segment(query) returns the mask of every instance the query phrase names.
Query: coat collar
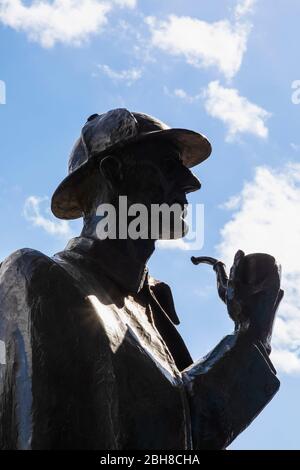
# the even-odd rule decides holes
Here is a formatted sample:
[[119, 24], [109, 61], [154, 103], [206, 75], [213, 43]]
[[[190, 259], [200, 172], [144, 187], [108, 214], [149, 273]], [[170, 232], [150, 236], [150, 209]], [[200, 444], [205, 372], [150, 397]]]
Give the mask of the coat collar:
[[94, 264], [99, 264], [99, 268], [106, 273], [106, 275], [127, 291], [135, 294], [141, 290], [145, 283], [148, 283], [148, 270], [147, 266], [135, 258], [132, 257], [123, 253], [117, 243], [113, 243], [111, 240], [95, 240], [91, 238], [81, 237], [77, 237], [70, 240], [65, 249], [65, 251], [74, 251], [85, 256], [91, 262]]

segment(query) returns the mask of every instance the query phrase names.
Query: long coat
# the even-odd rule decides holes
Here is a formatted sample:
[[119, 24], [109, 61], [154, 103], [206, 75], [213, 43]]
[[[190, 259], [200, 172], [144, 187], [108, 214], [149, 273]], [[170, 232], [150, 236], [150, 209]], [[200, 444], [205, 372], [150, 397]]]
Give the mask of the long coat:
[[15, 252], [3, 262], [0, 271], [0, 449], [218, 449], [225, 448], [258, 414], [278, 390], [279, 384], [274, 368], [261, 344], [244, 344], [234, 334], [226, 337], [203, 359], [194, 363], [176, 327], [179, 323], [169, 286], [150, 277], [146, 267], [102, 242], [84, 238], [76, 238], [70, 242], [65, 250], [51, 258], [37, 251], [26, 249]]

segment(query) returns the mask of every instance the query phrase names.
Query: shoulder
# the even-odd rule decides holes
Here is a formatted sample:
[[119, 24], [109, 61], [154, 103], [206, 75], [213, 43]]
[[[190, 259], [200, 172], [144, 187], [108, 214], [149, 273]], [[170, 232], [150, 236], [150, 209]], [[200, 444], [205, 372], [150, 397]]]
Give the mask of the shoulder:
[[25, 248], [16, 251], [7, 257], [3, 262], [0, 269], [0, 331], [2, 320], [10, 321], [13, 320], [17, 322], [23, 321], [27, 322], [29, 317], [32, 319], [43, 319], [43, 323], [46, 317], [57, 318], [76, 304], [81, 306], [83, 301], [79, 290], [71, 277], [55, 260], [36, 250]]
[[41, 265], [45, 263], [49, 264], [51, 260], [47, 257], [38, 251], [25, 248], [15, 251], [2, 262], [0, 269], [0, 329], [8, 329], [7, 325], [18, 324], [20, 319], [26, 323], [30, 311], [28, 298], [33, 277], [37, 274], [37, 277], [41, 278]]
[[39, 251], [27, 248], [23, 248], [15, 251], [6, 258], [2, 263], [0, 269], [0, 288], [3, 290], [6, 286], [15, 285], [17, 284], [20, 289], [24, 286], [29, 286], [32, 280], [43, 277], [49, 273], [50, 269], [55, 263], [51, 258]]
[[6, 258], [4, 260], [1, 264], [1, 273], [8, 271], [6, 270], [19, 271], [26, 271], [30, 272], [38, 267], [42, 264], [49, 264], [53, 263], [53, 260], [44, 254], [36, 250], [28, 248], [24, 248], [15, 251]]
[[44, 293], [51, 284], [51, 280], [55, 279], [59, 281], [63, 278], [67, 278], [65, 271], [51, 258], [37, 250], [27, 248], [23, 248], [14, 252], [5, 259], [0, 266], [0, 290], [2, 294], [8, 291], [15, 291], [18, 289], [24, 293], [24, 290], [28, 292], [34, 284], [36, 292], [41, 289]]
[[21, 299], [25, 297], [25, 292], [29, 287], [33, 277], [41, 277], [42, 272], [49, 269], [53, 261], [48, 257], [39, 251], [27, 248], [23, 248], [15, 251], [6, 258], [0, 265], [0, 295], [1, 301], [8, 300], [8, 297]]

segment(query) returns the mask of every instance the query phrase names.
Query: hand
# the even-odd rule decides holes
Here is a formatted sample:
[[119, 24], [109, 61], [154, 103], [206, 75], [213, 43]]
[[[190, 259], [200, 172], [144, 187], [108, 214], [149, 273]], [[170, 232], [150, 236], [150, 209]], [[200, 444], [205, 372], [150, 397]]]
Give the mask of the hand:
[[253, 341], [260, 341], [266, 348], [269, 353], [271, 350], [271, 338], [274, 320], [276, 311], [283, 296], [283, 290], [280, 289], [280, 279], [281, 271], [274, 258], [267, 254], [255, 253], [246, 256], [240, 249], [235, 256], [233, 265], [230, 271], [229, 279], [227, 284], [225, 300], [230, 317], [235, 321], [235, 329], [238, 334], [245, 336]]
[[212, 265], [217, 274], [217, 280], [219, 296], [226, 303], [229, 315], [235, 323], [235, 330], [237, 334], [246, 338], [253, 342], [260, 341], [265, 347], [269, 354], [271, 350], [271, 338], [274, 319], [276, 311], [283, 296], [283, 290], [280, 289], [280, 268], [273, 257], [267, 254], [256, 253], [245, 256], [244, 252], [240, 250], [235, 255], [233, 266], [231, 267], [229, 279], [226, 273], [224, 264], [216, 259], [208, 257], [191, 258], [194, 264], [207, 263]]

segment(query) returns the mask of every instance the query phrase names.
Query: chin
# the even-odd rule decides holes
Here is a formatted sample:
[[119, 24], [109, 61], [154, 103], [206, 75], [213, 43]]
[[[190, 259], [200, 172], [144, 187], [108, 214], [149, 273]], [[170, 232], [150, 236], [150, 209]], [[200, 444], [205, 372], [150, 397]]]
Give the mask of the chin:
[[180, 219], [180, 221], [177, 225], [176, 227], [172, 226], [169, 228], [170, 227], [166, 227], [165, 231], [163, 228], [161, 229], [159, 239], [164, 240], [174, 240], [182, 238], [186, 236], [189, 230], [189, 227], [187, 223], [182, 219]]

